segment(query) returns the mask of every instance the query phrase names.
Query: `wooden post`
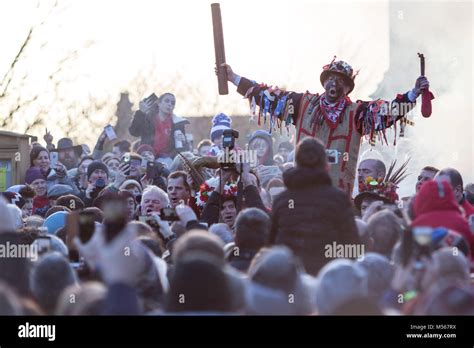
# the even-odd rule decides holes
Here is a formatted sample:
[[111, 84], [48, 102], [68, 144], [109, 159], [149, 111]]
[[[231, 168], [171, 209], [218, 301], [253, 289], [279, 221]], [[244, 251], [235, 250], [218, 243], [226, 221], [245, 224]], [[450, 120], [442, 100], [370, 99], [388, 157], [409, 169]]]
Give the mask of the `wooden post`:
[[222, 64], [226, 62], [224, 41], [223, 34], [222, 21], [219, 3], [213, 3], [211, 5], [213, 28], [214, 43], [215, 53], [215, 58], [216, 64], [218, 71], [218, 89], [220, 95], [227, 95], [228, 93], [227, 75], [225, 67], [221, 67], [221, 63]]

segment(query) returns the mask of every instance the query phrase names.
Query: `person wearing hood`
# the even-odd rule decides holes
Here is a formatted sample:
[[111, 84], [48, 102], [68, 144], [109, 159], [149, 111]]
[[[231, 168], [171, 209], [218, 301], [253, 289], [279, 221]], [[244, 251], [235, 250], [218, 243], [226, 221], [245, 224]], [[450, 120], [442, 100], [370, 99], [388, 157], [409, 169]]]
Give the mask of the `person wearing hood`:
[[256, 151], [257, 161], [257, 165], [261, 165], [270, 166], [275, 164], [273, 158], [273, 143], [271, 135], [267, 131], [261, 130], [256, 130], [252, 135], [249, 142], [248, 146], [249, 150]]
[[282, 244], [288, 246], [302, 262], [307, 272], [314, 275], [331, 259], [324, 256], [326, 246], [335, 243], [343, 245], [347, 244], [354, 245], [360, 243], [351, 203], [348, 195], [332, 185], [331, 179], [328, 173], [329, 169], [324, 145], [318, 140], [314, 138], [306, 138], [298, 144], [296, 152], [296, 167], [287, 170], [283, 173], [283, 177], [286, 189], [276, 197], [272, 210], [272, 226], [269, 240], [269, 244]]
[[415, 197], [412, 208], [412, 212], [413, 220], [411, 224], [412, 227], [444, 227], [459, 233], [468, 242], [471, 252], [471, 261], [472, 259], [472, 251], [474, 247], [474, 236], [471, 234], [469, 226], [462, 213], [456, 200], [455, 195], [451, 186], [447, 181], [439, 181], [435, 180], [424, 183]]

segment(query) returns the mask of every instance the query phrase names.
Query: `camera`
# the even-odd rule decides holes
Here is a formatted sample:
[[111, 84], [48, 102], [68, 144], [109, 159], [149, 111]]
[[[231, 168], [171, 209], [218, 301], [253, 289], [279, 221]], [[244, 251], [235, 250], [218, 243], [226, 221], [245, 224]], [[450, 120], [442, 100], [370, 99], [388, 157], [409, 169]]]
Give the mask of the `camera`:
[[219, 164], [222, 169], [235, 169], [236, 166], [234, 161], [231, 160], [232, 157], [230, 152], [234, 149], [235, 145], [235, 141], [239, 136], [239, 132], [235, 130], [231, 129], [227, 129], [223, 131], [222, 145], [223, 151], [220, 155]]
[[239, 136], [239, 132], [235, 130], [231, 129], [227, 129], [223, 131], [222, 148], [225, 149], [232, 150], [235, 146], [235, 141]]
[[327, 149], [326, 152], [327, 159], [329, 164], [337, 164], [339, 161], [339, 152], [335, 149]]

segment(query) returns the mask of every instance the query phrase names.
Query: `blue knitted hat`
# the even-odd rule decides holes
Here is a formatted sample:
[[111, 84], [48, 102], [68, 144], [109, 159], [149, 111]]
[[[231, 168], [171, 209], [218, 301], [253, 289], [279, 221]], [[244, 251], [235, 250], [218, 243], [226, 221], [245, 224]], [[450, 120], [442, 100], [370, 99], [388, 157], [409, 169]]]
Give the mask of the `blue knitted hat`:
[[229, 129], [231, 129], [231, 125], [232, 121], [229, 116], [228, 116], [223, 113], [218, 113], [220, 114], [215, 115], [212, 120], [212, 129], [211, 127], [210, 137], [211, 141], [212, 141], [216, 138], [222, 135], [224, 130]]

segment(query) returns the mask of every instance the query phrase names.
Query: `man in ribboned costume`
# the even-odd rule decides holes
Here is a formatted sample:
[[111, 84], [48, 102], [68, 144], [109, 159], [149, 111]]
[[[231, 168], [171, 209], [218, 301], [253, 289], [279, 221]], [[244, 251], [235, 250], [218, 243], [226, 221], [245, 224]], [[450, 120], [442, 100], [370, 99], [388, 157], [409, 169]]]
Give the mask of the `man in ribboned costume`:
[[416, 100], [424, 89], [429, 89], [429, 82], [425, 76], [417, 77], [414, 88], [403, 94], [397, 94], [394, 100], [390, 101], [379, 99], [368, 101], [358, 100], [354, 103], [349, 96], [355, 85], [354, 81], [357, 74], [349, 64], [343, 61], [337, 61], [335, 56], [331, 63], [324, 66], [320, 77], [320, 81], [325, 90], [323, 94], [307, 92], [299, 93], [283, 90], [279, 88], [257, 83], [234, 73], [229, 64], [222, 64], [226, 67], [228, 80], [237, 86], [237, 91], [249, 100], [253, 116], [256, 115], [256, 107], [259, 106], [258, 117], [258, 124], [262, 123], [262, 119], [270, 126], [270, 132], [277, 127], [288, 127], [292, 122], [296, 128], [296, 139], [297, 143], [305, 137], [316, 137], [323, 141], [327, 149], [336, 150], [340, 156], [338, 163], [330, 166], [329, 172], [333, 185], [352, 195], [356, 174], [356, 169], [360, 145], [362, 136], [366, 136], [373, 144], [377, 138], [387, 143], [385, 132], [387, 128], [394, 126], [396, 133], [396, 121], [406, 121], [406, 114], [416, 105]]

